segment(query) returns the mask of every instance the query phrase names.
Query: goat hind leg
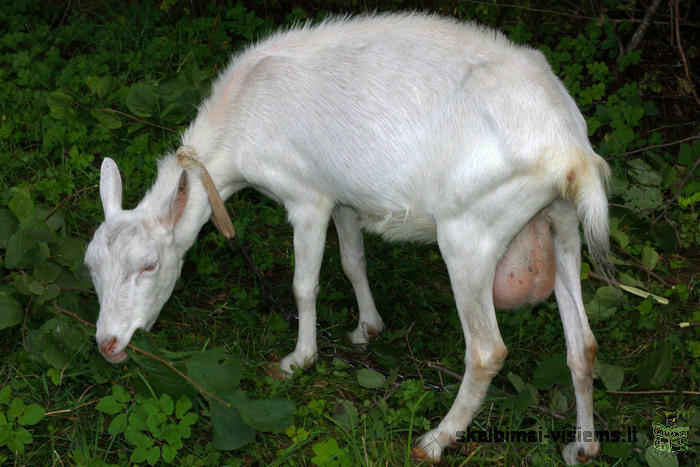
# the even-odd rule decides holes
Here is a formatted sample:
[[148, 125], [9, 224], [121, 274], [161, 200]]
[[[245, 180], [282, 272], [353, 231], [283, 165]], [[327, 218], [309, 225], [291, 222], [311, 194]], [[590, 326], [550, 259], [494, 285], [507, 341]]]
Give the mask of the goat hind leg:
[[553, 229], [554, 258], [556, 262], [555, 293], [564, 329], [567, 349], [567, 362], [572, 374], [576, 401], [577, 415], [576, 441], [565, 446], [562, 452], [565, 461], [570, 465], [586, 461], [591, 458], [598, 456], [600, 448], [599, 443], [595, 438], [592, 395], [593, 391], [592, 373], [597, 346], [595, 338], [590, 328], [582, 300], [580, 278], [580, 243], [578, 229], [578, 221], [575, 208], [570, 202], [556, 201], [549, 215]]
[[459, 221], [438, 223], [438, 243], [448, 270], [456, 303], [466, 342], [465, 374], [454, 402], [448, 413], [436, 428], [428, 432], [420, 439], [413, 451], [415, 455], [434, 461], [440, 460], [443, 448], [456, 441], [457, 433], [465, 429], [481, 404], [492, 378], [500, 369], [507, 353], [499, 331], [493, 304], [492, 290], [497, 254], [490, 246], [489, 237], [483, 242], [473, 241], [483, 237], [484, 229], [476, 229], [473, 222]]
[[367, 279], [363, 240], [357, 212], [351, 208], [342, 206], [337, 206], [334, 211], [332, 217], [338, 234], [342, 266], [345, 274], [353, 286], [359, 310], [359, 320], [357, 328], [347, 334], [348, 340], [354, 344], [366, 344], [369, 338], [378, 335], [384, 328], [384, 323], [376, 308]]

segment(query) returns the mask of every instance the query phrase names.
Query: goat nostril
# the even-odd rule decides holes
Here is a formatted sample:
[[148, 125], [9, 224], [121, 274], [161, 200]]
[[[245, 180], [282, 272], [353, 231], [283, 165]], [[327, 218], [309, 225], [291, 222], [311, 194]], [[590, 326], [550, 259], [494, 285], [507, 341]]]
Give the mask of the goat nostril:
[[115, 348], [117, 344], [117, 340], [116, 337], [112, 337], [109, 341], [106, 342], [101, 345], [101, 349], [104, 354], [109, 356], [113, 353]]

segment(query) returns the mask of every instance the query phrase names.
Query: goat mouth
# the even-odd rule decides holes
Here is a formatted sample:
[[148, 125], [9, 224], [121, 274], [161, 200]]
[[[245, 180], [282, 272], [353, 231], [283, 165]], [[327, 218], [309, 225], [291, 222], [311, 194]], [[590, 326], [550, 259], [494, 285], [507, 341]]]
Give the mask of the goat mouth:
[[128, 358], [128, 356], [125, 351], [122, 351], [117, 354], [108, 356], [106, 355], [104, 356], [107, 361], [114, 364], [120, 363]]

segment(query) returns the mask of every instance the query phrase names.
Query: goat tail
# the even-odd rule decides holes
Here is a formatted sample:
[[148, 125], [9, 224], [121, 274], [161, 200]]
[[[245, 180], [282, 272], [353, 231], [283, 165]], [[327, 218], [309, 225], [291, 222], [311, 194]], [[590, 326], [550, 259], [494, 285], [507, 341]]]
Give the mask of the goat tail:
[[591, 259], [607, 282], [612, 282], [615, 275], [615, 270], [611, 259], [609, 237], [608, 212], [608, 205], [606, 189], [610, 175], [610, 170], [604, 159], [592, 151], [581, 151], [576, 159], [576, 163], [569, 167], [564, 178], [564, 184], [562, 188], [563, 198], [571, 200], [575, 204], [578, 216], [583, 226], [584, 235]]

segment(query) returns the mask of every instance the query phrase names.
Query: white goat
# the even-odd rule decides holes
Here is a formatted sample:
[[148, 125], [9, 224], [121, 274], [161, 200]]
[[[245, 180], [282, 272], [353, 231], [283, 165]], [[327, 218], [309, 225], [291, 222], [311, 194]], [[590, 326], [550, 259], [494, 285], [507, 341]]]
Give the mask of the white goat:
[[[496, 31], [433, 16], [406, 14], [334, 20], [277, 34], [239, 54], [214, 83], [212, 92], [181, 140], [195, 148], [224, 198], [249, 185], [285, 205], [294, 233], [295, 268], [292, 288], [299, 311], [299, 335], [295, 349], [278, 364], [285, 373], [310, 365], [317, 357], [315, 301], [327, 227], [332, 217], [339, 237], [343, 269], [354, 287], [359, 309], [359, 325], [348, 337], [358, 344], [384, 329], [367, 282], [361, 228], [380, 234], [390, 240], [436, 241], [447, 266], [466, 343], [465, 374], [452, 408], [439, 425], [421, 438], [413, 452], [434, 461], [470, 422], [507, 353], [498, 328], [494, 307], [505, 308], [544, 300], [554, 289], [562, 318], [576, 397], [578, 436], [562, 453], [569, 464], [599, 454], [599, 444], [588, 435], [593, 432], [591, 375], [596, 348], [581, 298], [579, 217], [594, 261], [605, 266], [608, 256], [607, 202], [604, 183], [608, 169], [587, 140], [586, 124], [574, 102], [539, 51], [513, 44]], [[199, 177], [180, 167], [172, 153], [160, 161], [155, 184], [134, 210], [121, 209], [121, 181], [116, 164], [108, 158], [102, 163], [100, 189], [105, 216], [85, 255], [101, 305], [95, 338], [105, 359], [115, 363], [127, 358], [124, 350], [136, 328], [150, 329], [171, 292], [182, 267], [183, 256], [212, 212]]]

